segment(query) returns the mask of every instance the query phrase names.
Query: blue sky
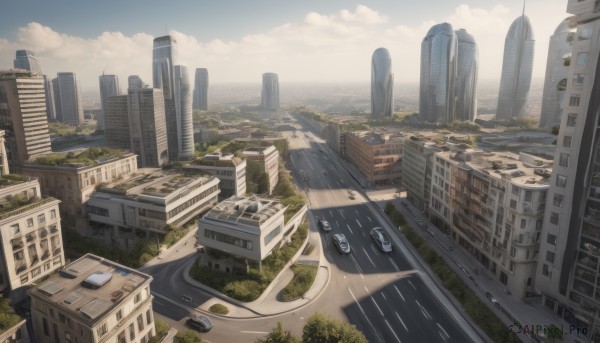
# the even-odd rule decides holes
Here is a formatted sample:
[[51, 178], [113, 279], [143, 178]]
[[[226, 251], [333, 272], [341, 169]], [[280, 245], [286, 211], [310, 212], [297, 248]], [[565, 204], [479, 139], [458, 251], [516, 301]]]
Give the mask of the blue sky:
[[[260, 73], [268, 71], [280, 73], [280, 81], [320, 81], [325, 82], [368, 81], [370, 74], [370, 57], [374, 49], [382, 45], [391, 51], [396, 82], [418, 82], [420, 42], [430, 26], [447, 20], [456, 28], [464, 28], [474, 36], [479, 45], [482, 79], [498, 79], [505, 34], [510, 24], [521, 12], [522, 1], [473, 0], [469, 1], [441, 0], [401, 1], [383, 0], [361, 1], [320, 0], [284, 1], [267, 0], [223, 1], [90, 0], [5, 1], [0, 12], [0, 67], [11, 67], [15, 49], [26, 48], [33, 50], [40, 58], [44, 72], [52, 75], [60, 71], [75, 71], [81, 76], [83, 88], [97, 87], [97, 76], [105, 69], [125, 80], [129, 74], [138, 74], [149, 82], [152, 37], [171, 32], [179, 41], [180, 63], [192, 68], [208, 67], [212, 82], [260, 82]], [[531, 19], [536, 40], [536, 58], [534, 64], [534, 77], [543, 77], [549, 37], [566, 14], [566, 0], [528, 0], [526, 12]]]

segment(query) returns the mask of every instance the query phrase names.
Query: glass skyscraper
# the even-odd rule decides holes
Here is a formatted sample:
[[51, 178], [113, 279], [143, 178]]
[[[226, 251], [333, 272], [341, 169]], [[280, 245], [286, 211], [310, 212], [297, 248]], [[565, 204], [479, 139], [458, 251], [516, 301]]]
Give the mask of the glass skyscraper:
[[209, 79], [208, 72], [206, 68], [197, 68], [195, 74], [195, 86], [193, 96], [193, 108], [205, 111], [208, 110], [208, 95]]
[[57, 118], [60, 122], [67, 123], [74, 125], [78, 125], [83, 124], [84, 119], [83, 114], [83, 110], [80, 95], [80, 87], [76, 73], [70, 72], [58, 72], [56, 78], [52, 81], [54, 89], [55, 102], [55, 106], [57, 113]]
[[270, 111], [276, 111], [280, 109], [279, 89], [278, 74], [274, 73], [263, 73], [262, 78], [261, 106], [262, 109]]
[[177, 124], [177, 135], [178, 139], [177, 154], [177, 160], [192, 160], [195, 158], [194, 149], [193, 125], [192, 104], [192, 91], [188, 71], [186, 66], [178, 65], [174, 67], [174, 93]]
[[108, 97], [120, 95], [121, 91], [119, 86], [118, 77], [115, 75], [101, 75], [99, 78], [99, 83], [101, 104], [101, 108], [102, 112], [100, 118], [97, 118], [97, 129], [103, 130], [105, 126], [105, 123], [104, 125], [106, 106]]
[[533, 33], [529, 18], [523, 14], [512, 23], [507, 34], [505, 41], [503, 62], [497, 108], [496, 119], [505, 120], [526, 115], [526, 106], [531, 82], [534, 52], [534, 41]]
[[468, 33], [465, 29], [455, 31], [457, 39], [457, 69], [455, 85], [456, 89], [456, 100], [454, 114], [454, 120], [473, 122], [477, 114], [477, 91], [478, 69], [479, 62], [478, 47], [472, 35]]
[[371, 72], [371, 117], [374, 118], [393, 117], [393, 84], [394, 78], [391, 69], [392, 64], [390, 55], [388, 50], [384, 48], [377, 48], [372, 55]]
[[141, 78], [137, 75], [130, 75], [128, 78], [128, 88], [133, 88], [135, 89], [140, 88], [144, 88], [147, 86], [146, 85]]
[[32, 72], [33, 74], [40, 75], [42, 74], [41, 67], [37, 58], [33, 52], [28, 50], [16, 50], [16, 57], [14, 61], [14, 67], [20, 69], [24, 69]]

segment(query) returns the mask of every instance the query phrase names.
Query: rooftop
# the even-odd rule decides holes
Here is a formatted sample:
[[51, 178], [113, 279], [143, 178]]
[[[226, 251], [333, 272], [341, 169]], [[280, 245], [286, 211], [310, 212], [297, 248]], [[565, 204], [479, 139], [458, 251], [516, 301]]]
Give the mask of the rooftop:
[[95, 147], [76, 154], [72, 153], [55, 153], [41, 156], [31, 161], [33, 164], [51, 166], [83, 167], [96, 165], [116, 160], [123, 157], [134, 155], [117, 149], [113, 149], [105, 147]]
[[269, 154], [276, 150], [275, 146], [273, 145], [268, 145], [270, 146], [258, 147], [251, 147], [247, 148], [243, 151], [243, 155], [254, 155]]
[[64, 310], [75, 314], [87, 321], [91, 326], [102, 318], [104, 314], [116, 307], [133, 292], [150, 283], [152, 277], [146, 274], [92, 254], [87, 254], [68, 265], [57, 274], [52, 275], [46, 282], [37, 287], [31, 289], [30, 294], [47, 301]]
[[221, 167], [236, 166], [242, 164], [243, 160], [237, 157], [232, 154], [226, 154], [224, 155], [219, 152], [215, 153], [211, 153], [206, 155], [201, 159], [194, 161], [193, 164], [207, 166], [223, 166]]
[[278, 201], [264, 198], [260, 198], [255, 195], [248, 197], [233, 196], [221, 202], [211, 209], [203, 218], [244, 224], [258, 227], [279, 212], [285, 211], [285, 206]]
[[404, 139], [403, 135], [395, 134], [393, 135], [389, 133], [370, 131], [362, 131], [360, 132], [352, 132], [352, 134], [356, 136], [369, 145], [376, 145], [395, 144], [403, 143]]

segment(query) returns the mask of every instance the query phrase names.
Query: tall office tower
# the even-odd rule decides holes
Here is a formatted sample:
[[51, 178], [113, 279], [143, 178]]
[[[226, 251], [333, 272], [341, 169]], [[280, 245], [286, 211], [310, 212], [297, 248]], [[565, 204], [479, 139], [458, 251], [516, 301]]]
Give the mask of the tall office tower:
[[261, 108], [265, 110], [272, 111], [278, 111], [280, 107], [279, 90], [278, 74], [274, 73], [264, 73], [262, 77]]
[[599, 127], [600, 111], [600, 99], [597, 95], [600, 91], [600, 45], [598, 39], [600, 32], [600, 15], [595, 1], [568, 0], [567, 12], [574, 15], [571, 22], [577, 29], [571, 42], [573, 56], [566, 85], [564, 111], [558, 136], [552, 175], [549, 180], [551, 187], [547, 197], [546, 211], [543, 223], [535, 285], [537, 291], [543, 295], [542, 303], [568, 322], [580, 328], [587, 327], [588, 331], [585, 341], [600, 335], [600, 304], [598, 296], [600, 289], [599, 267], [600, 235], [600, 131]]
[[208, 72], [206, 68], [197, 68], [195, 74], [195, 86], [193, 98], [193, 108], [205, 111], [209, 110], [208, 109], [208, 93], [209, 79]]
[[456, 101], [454, 115], [454, 120], [474, 122], [477, 111], [477, 91], [478, 69], [479, 62], [478, 47], [472, 35], [468, 33], [465, 29], [460, 29], [455, 32], [457, 39], [457, 68], [455, 85], [456, 89], [455, 93]]
[[57, 118], [60, 122], [67, 123], [74, 125], [80, 125], [84, 122], [82, 105], [80, 95], [79, 83], [76, 74], [72, 72], [61, 72], [57, 74], [57, 78], [53, 79], [55, 102], [57, 113]]
[[523, 14], [512, 23], [507, 34], [505, 41], [503, 61], [500, 83], [496, 119], [501, 120], [511, 119], [515, 117], [520, 117], [525, 115], [532, 74], [534, 51], [534, 40], [532, 28], [528, 17]]
[[371, 118], [377, 118], [392, 117], [394, 105], [393, 98], [393, 85], [394, 77], [392, 71], [392, 61], [388, 50], [384, 48], [377, 48], [372, 55], [371, 72]]
[[168, 151], [166, 125], [164, 111], [164, 98], [161, 90], [149, 88], [132, 88], [128, 89], [129, 128], [130, 144], [132, 152], [138, 155], [138, 167], [160, 167], [168, 163]]
[[176, 65], [174, 68], [174, 86], [175, 104], [177, 123], [177, 160], [191, 160], [195, 159], [195, 152], [193, 130], [192, 99], [192, 92], [190, 80], [187, 67], [185, 66]]
[[447, 123], [454, 121], [455, 96], [454, 94], [455, 88], [456, 70], [457, 38], [452, 26], [448, 23], [441, 23], [433, 26], [428, 32], [421, 45], [420, 103], [419, 106], [420, 117], [425, 121]]
[[97, 119], [97, 129], [104, 130], [105, 124], [104, 125], [105, 117], [105, 112], [106, 104], [108, 97], [120, 95], [121, 91], [119, 86], [118, 77], [115, 75], [104, 75], [104, 74], [99, 77], [99, 82], [101, 102], [101, 108], [102, 110], [101, 117]]
[[33, 52], [26, 50], [16, 50], [16, 57], [14, 61], [14, 67], [18, 69], [24, 69], [30, 71], [34, 74], [41, 76], [42, 72], [41, 71], [41, 67], [37, 58]]
[[51, 153], [51, 148], [46, 109], [44, 82], [42, 75], [23, 70], [5, 70], [0, 72], [0, 128], [6, 132], [6, 148], [10, 165], [18, 170], [23, 163], [33, 157]]
[[144, 88], [147, 86], [143, 81], [138, 75], [130, 75], [128, 78], [128, 88]]
[[109, 96], [106, 100], [104, 124], [105, 122], [105, 137], [107, 147], [127, 150], [131, 150], [130, 134], [128, 100], [128, 95]]
[[569, 41], [570, 37], [569, 19], [565, 19], [559, 25], [550, 39], [547, 59], [546, 70], [542, 101], [540, 120], [539, 127], [551, 127], [560, 125], [562, 115], [564, 106], [564, 98], [571, 59], [571, 45]]
[[53, 84], [52, 80], [47, 77], [47, 75], [43, 75], [45, 90], [46, 106], [47, 116], [48, 120], [56, 120], [56, 114], [55, 101]]

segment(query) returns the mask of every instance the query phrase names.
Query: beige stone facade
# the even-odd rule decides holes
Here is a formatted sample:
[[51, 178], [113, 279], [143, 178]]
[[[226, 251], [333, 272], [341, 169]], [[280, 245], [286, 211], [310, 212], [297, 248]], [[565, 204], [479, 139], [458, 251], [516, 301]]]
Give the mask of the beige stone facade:
[[400, 185], [402, 172], [402, 154], [404, 142], [404, 137], [398, 136], [391, 136], [390, 134], [364, 131], [365, 132], [348, 132], [346, 135], [346, 151], [347, 159], [357, 167], [371, 185], [392, 184]]
[[267, 147], [262, 147], [250, 148], [243, 151], [243, 155], [246, 159], [256, 161], [260, 163], [264, 171], [268, 174], [269, 178], [270, 186], [270, 191], [269, 193], [270, 195], [277, 184], [279, 172], [279, 154], [275, 146], [272, 145]]

